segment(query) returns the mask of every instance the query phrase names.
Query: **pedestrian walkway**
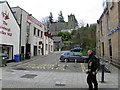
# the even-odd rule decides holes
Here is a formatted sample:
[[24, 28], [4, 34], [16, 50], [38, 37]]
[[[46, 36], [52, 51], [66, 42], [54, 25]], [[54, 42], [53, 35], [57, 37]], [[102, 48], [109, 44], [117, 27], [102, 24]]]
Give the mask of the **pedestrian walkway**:
[[[87, 88], [87, 81], [86, 83], [87, 74], [85, 72], [85, 65], [83, 63], [71, 64], [74, 67], [76, 67], [76, 69], [77, 70], [77, 66], [78, 67], [80, 66], [82, 70], [82, 72], [80, 72], [80, 70], [76, 71], [77, 72], [72, 72], [68, 71], [66, 72], [65, 70], [61, 70], [61, 72], [58, 70], [54, 71], [56, 70], [51, 71], [51, 70], [46, 71], [44, 70], [41, 71], [25, 69], [26, 70], [16, 70], [12, 68], [15, 66], [17, 66], [18, 67], [22, 65], [27, 67], [25, 68], [32, 68], [32, 67], [40, 69], [44, 69], [45, 66], [45, 69], [52, 69], [54, 66], [54, 69], [56, 69], [54, 65], [55, 64], [28, 64], [27, 62], [34, 60], [36, 60], [37, 57], [34, 57], [28, 60], [25, 60], [21, 62], [15, 63], [17, 62], [8, 63], [8, 66], [6, 67], [2, 67], [0, 68], [2, 71], [0, 72], [2, 75], [1, 74], [0, 79], [2, 79], [2, 87], [5, 88]], [[104, 80], [106, 82], [102, 83], [101, 82], [101, 72], [98, 72], [97, 77], [99, 85], [99, 88], [103, 89], [101, 88], [118, 88], [119, 74], [117, 73], [119, 73], [118, 69], [111, 65], [107, 65], [108, 68], [110, 69], [111, 73], [105, 73]], [[70, 63], [66, 69], [66, 70], [72, 68], [71, 67], [70, 65]], [[58, 66], [62, 67], [66, 64], [58, 64]]]
[[[2, 77], [3, 75], [2, 79], [3, 85], [2, 87], [7, 88], [86, 88], [88, 87], [87, 84], [86, 80], [87, 74], [83, 72], [61, 72], [45, 71], [37, 71], [21, 70], [16, 70], [4, 68], [3, 70]], [[98, 82], [99, 84], [99, 88], [118, 88], [118, 73], [105, 73], [105, 78], [104, 83], [101, 83], [101, 73], [100, 71], [97, 75]]]

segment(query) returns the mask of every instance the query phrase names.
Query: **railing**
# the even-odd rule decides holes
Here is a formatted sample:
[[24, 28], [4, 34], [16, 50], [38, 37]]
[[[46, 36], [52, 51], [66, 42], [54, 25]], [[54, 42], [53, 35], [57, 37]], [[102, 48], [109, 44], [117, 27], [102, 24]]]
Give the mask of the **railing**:
[[108, 63], [113, 65], [120, 69], [120, 59], [118, 59], [111, 57], [106, 56], [102, 57], [98, 56], [100, 58], [101, 62]]

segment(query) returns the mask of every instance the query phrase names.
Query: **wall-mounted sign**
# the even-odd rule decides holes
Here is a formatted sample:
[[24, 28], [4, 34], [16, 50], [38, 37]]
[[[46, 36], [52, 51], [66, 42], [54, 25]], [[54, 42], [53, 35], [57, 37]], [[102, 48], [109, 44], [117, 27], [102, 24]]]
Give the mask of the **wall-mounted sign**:
[[43, 25], [43, 24], [33, 17], [31, 16], [26, 17], [32, 22], [37, 25], [41, 27], [42, 29]]
[[120, 26], [116, 27], [116, 28], [111, 30], [111, 31], [107, 33], [108, 36], [111, 35], [119, 30], [120, 30]]
[[12, 36], [11, 29], [9, 27], [8, 22], [10, 18], [9, 15], [9, 11], [8, 13], [6, 9], [5, 11], [2, 11], [0, 15], [2, 19], [2, 22], [0, 24], [0, 34], [7, 35], [8, 36]]

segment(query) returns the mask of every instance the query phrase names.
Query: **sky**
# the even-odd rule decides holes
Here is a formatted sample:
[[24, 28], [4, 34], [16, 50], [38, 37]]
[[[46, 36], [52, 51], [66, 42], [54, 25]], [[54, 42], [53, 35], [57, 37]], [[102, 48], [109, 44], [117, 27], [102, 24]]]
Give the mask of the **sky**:
[[18, 6], [20, 7], [29, 13], [33, 15], [32, 16], [39, 20], [40, 20], [50, 15], [50, 13], [51, 11], [53, 15], [53, 19], [57, 20], [59, 12], [62, 11], [63, 16], [65, 21], [68, 21], [68, 15], [73, 14], [74, 14], [78, 22], [82, 21], [81, 20], [85, 23], [90, 23], [88, 24], [96, 23], [97, 21], [100, 17], [103, 11], [103, 7], [102, 6], [103, 0], [5, 0], [9, 2], [10, 7], [14, 7]]

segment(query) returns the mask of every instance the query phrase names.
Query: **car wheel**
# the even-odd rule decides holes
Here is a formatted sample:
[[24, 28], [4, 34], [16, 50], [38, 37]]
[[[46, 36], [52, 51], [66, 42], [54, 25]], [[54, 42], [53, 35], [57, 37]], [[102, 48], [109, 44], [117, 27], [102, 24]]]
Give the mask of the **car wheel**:
[[64, 61], [69, 62], [69, 59], [66, 59], [65, 57]]

